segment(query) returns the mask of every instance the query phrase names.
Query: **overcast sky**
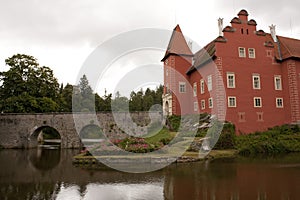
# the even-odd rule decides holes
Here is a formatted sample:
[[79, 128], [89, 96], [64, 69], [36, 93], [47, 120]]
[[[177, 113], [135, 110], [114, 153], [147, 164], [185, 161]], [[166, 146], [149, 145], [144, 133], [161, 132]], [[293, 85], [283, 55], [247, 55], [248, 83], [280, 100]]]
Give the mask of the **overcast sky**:
[[[184, 34], [203, 46], [218, 36], [217, 18], [224, 17], [224, 26], [229, 25], [231, 20], [242, 9], [246, 9], [249, 14], [249, 19], [255, 19], [258, 24], [257, 28], [269, 32], [269, 24], [276, 24], [276, 30], [278, 35], [300, 39], [300, 0], [294, 0], [277, 1], [271, 0], [210, 0], [206, 1], [196, 0], [109, 0], [46, 0], [42, 1], [36, 0], [0, 0], [0, 71], [6, 70], [4, 59], [18, 53], [23, 53], [31, 55], [37, 58], [40, 64], [51, 67], [60, 82], [75, 84], [79, 70], [90, 53], [105, 41], [121, 33], [142, 28], [155, 28], [171, 30], [179, 23]], [[103, 87], [112, 88], [112, 82], [117, 82], [117, 77], [108, 74], [106, 81], [98, 88], [100, 93], [104, 91]], [[163, 51], [159, 55], [156, 51], [157, 63], [162, 59]], [[128, 60], [123, 62], [132, 64]]]

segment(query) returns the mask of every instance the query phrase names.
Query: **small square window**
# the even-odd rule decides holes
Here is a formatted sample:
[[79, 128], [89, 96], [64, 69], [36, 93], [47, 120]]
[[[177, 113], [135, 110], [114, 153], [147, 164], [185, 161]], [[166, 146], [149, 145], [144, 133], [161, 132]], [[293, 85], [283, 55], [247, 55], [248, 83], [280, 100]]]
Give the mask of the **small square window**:
[[236, 107], [236, 97], [228, 97], [228, 107]]
[[184, 82], [179, 82], [179, 92], [181, 93], [185, 93], [186, 91], [186, 83]]
[[201, 100], [201, 109], [204, 110], [205, 108], [205, 100]]
[[262, 107], [262, 101], [261, 97], [254, 97], [254, 107]]
[[249, 58], [255, 58], [255, 49], [253, 48], [249, 48], [248, 50]]
[[239, 47], [239, 57], [246, 57], [245, 47], [244, 49], [244, 47]]
[[213, 99], [211, 98], [208, 99], [208, 104], [209, 108], [213, 108]]
[[276, 107], [279, 108], [283, 108], [283, 98], [276, 98]]
[[202, 78], [200, 81], [200, 93], [203, 94], [204, 94], [205, 90], [205, 86], [204, 81]]

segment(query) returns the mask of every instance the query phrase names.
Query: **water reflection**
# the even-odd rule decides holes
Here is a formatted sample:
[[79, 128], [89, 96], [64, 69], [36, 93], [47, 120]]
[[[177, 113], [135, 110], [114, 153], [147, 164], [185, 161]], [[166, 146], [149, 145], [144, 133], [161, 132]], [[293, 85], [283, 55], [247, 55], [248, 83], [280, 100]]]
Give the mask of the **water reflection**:
[[37, 152], [37, 150], [0, 150], [0, 199], [81, 199], [85, 200], [94, 199], [187, 199], [270, 199], [297, 199], [300, 195], [300, 154], [292, 155], [274, 158], [227, 160], [221, 160], [210, 162], [182, 164], [174, 164], [162, 170], [155, 172], [143, 174], [132, 174], [120, 172], [111, 169], [93, 170], [88, 170], [73, 166], [72, 161], [72, 157], [78, 151], [66, 150], [42, 150], [42, 152]]

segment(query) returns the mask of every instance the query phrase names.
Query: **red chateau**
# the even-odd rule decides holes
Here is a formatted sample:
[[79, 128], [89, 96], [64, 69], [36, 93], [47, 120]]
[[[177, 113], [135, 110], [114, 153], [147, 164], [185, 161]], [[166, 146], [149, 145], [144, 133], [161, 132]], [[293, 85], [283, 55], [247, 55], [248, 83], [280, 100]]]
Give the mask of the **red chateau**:
[[163, 104], [165, 115], [180, 115], [198, 113], [211, 113], [222, 119], [235, 124], [237, 134], [245, 134], [257, 131], [261, 131], [273, 126], [300, 122], [300, 104], [299, 100], [300, 88], [300, 40], [275, 35], [275, 25], [270, 26], [270, 34], [256, 28], [257, 24], [255, 20], [248, 20], [248, 14], [246, 10], [241, 10], [231, 21], [231, 26], [226, 26], [223, 30], [223, 19], [219, 19], [219, 36], [193, 55], [178, 24], [174, 29], [169, 44], [162, 62], [164, 62], [164, 83]]

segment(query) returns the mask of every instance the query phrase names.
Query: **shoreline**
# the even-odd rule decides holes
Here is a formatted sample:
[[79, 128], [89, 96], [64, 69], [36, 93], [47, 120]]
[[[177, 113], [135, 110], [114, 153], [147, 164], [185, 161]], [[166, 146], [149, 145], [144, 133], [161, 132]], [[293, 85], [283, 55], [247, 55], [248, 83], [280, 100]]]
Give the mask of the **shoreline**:
[[[173, 157], [154, 156], [147, 158], [142, 158], [138, 157], [128, 156], [88, 156], [80, 154], [73, 157], [73, 164], [78, 167], [81, 167], [91, 169], [98, 169], [103, 168], [104, 164], [99, 161], [99, 159], [103, 159], [110, 162], [121, 163], [127, 164], [132, 162], [137, 161], [137, 163], [142, 161], [142, 160], [146, 162], [161, 163], [168, 162], [173, 159], [176, 159]], [[177, 163], [186, 163], [206, 161], [206, 160], [227, 159], [235, 158], [239, 155], [237, 150], [212, 150], [206, 156], [202, 157], [200, 157], [198, 152], [186, 152], [181, 156], [175, 160], [172, 164]]]

